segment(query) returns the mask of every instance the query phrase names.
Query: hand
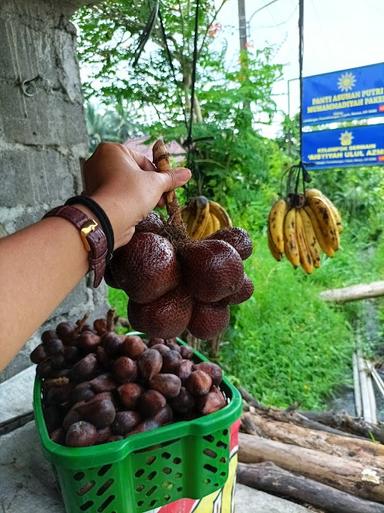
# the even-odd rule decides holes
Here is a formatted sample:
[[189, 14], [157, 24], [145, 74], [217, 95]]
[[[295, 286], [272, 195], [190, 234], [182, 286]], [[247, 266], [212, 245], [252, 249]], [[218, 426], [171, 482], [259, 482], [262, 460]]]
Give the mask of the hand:
[[127, 243], [134, 233], [134, 226], [143, 219], [160, 201], [164, 193], [177, 187], [184, 185], [191, 177], [191, 172], [185, 168], [177, 168], [172, 171], [173, 179], [171, 174], [157, 172], [153, 164], [144, 156], [120, 144], [112, 143], [101, 143], [91, 157], [85, 163], [83, 170], [83, 176], [85, 192], [99, 204], [105, 211], [113, 227], [115, 239], [115, 249]]

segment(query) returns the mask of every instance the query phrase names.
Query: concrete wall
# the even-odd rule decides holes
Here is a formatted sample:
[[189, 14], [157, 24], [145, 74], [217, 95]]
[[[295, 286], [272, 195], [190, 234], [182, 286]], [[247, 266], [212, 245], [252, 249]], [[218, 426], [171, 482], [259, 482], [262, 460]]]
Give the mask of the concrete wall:
[[[41, 218], [47, 210], [62, 203], [69, 197], [81, 191], [79, 159], [87, 155], [87, 140], [78, 67], [75, 55], [75, 28], [68, 20], [78, 2], [43, 0], [2, 0], [0, 4], [0, 237], [9, 234]], [[48, 323], [53, 326], [65, 318], [77, 319], [87, 311], [99, 310], [106, 311], [104, 285], [93, 291], [88, 277], [82, 281], [74, 291], [58, 308]], [[38, 336], [34, 336], [14, 361], [0, 376], [0, 382], [27, 365], [29, 352], [38, 342]]]

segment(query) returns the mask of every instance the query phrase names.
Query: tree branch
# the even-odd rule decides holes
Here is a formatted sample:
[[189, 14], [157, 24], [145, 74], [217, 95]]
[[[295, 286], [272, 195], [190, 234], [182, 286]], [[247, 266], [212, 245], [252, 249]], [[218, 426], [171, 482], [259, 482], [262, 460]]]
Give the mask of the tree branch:
[[201, 53], [205, 43], [207, 37], [209, 32], [209, 29], [212, 25], [216, 19], [218, 15], [222, 9], [227, 0], [222, 0], [221, 4], [219, 6], [215, 12], [213, 17], [211, 21], [208, 24], [205, 33], [203, 37], [202, 43], [198, 51], [198, 55], [199, 57]]

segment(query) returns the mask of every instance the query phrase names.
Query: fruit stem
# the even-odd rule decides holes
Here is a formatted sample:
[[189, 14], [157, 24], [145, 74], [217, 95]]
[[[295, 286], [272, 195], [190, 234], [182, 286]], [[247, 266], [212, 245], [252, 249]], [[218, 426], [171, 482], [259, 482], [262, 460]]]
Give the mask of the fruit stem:
[[107, 323], [107, 331], [110, 332], [114, 330], [115, 326], [115, 324], [114, 319], [116, 310], [115, 309], [112, 309], [108, 310], [106, 319]]
[[[153, 161], [159, 172], [164, 173], [173, 173], [170, 165], [170, 155], [164, 142], [163, 139], [158, 139], [155, 143], [153, 147]], [[174, 190], [165, 193], [165, 202], [167, 210], [171, 223], [184, 228], [184, 226], [181, 215], [181, 210]]]
[[89, 313], [86, 313], [83, 317], [83, 318], [76, 321], [77, 328], [76, 326], [75, 330], [75, 334], [79, 334], [81, 331], [87, 320], [89, 316]]

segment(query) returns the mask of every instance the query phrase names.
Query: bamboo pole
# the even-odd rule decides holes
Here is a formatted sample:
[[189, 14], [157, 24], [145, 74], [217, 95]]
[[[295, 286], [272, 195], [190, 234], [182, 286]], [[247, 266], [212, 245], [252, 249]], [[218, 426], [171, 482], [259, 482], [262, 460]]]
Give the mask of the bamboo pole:
[[320, 293], [320, 298], [326, 301], [341, 303], [363, 299], [378, 297], [384, 295], [384, 281], [378, 281], [367, 284], [360, 284], [347, 287], [343, 288], [331, 289], [324, 291]]

